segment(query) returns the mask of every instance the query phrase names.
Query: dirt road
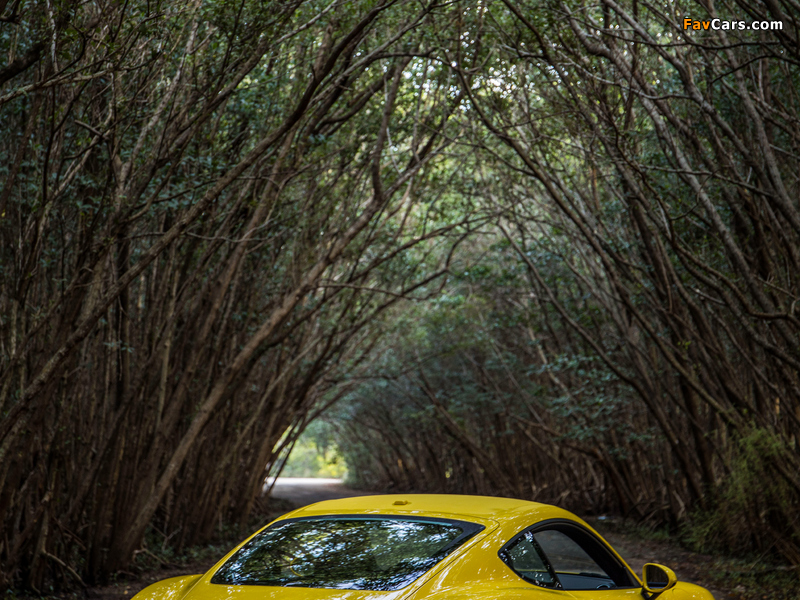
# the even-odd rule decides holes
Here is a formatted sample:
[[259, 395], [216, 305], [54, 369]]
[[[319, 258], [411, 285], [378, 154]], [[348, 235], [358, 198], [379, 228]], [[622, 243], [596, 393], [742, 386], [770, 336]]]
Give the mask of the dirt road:
[[363, 495], [367, 495], [371, 493], [351, 489], [345, 486], [341, 479], [309, 478], [279, 478], [275, 480], [271, 478], [265, 483], [265, 491], [271, 487], [271, 497], [287, 501], [299, 507], [321, 501]]

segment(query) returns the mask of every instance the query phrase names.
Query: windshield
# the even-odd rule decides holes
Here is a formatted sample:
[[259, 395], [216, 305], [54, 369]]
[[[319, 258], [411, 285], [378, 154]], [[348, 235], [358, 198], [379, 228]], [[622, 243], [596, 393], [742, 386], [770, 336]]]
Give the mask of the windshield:
[[278, 522], [257, 535], [235, 553], [212, 577], [211, 582], [216, 584], [243, 585], [287, 586], [386, 591], [400, 589], [417, 578], [483, 528], [477, 524], [453, 520], [382, 517], [361, 517], [345, 516], [296, 519]]

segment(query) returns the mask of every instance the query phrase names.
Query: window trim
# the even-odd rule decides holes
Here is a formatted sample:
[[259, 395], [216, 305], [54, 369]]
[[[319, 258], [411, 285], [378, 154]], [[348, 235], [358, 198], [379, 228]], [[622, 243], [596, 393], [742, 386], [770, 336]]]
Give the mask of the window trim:
[[[636, 589], [641, 587], [637, 579], [626, 563], [620, 559], [609, 545], [595, 533], [586, 527], [572, 520], [561, 518], [554, 518], [541, 521], [525, 528], [516, 534], [503, 545], [498, 552], [498, 557], [512, 572], [523, 580], [539, 587], [568, 591], [562, 584], [549, 558], [532, 534], [531, 539], [543, 562], [554, 579], [554, 585], [548, 585], [526, 577], [513, 568], [506, 558], [508, 550], [520, 538], [529, 533], [534, 534], [540, 531], [551, 530], [559, 531], [568, 537], [585, 551], [602, 569], [608, 573], [608, 569], [596, 559], [590, 551], [560, 528], [573, 529], [597, 544], [599, 548], [605, 551], [608, 557], [613, 563], [614, 570], [626, 576], [629, 581], [629, 585], [619, 585], [608, 590]], [[608, 575], [610, 579], [615, 580], [615, 576]], [[605, 590], [597, 589], [598, 593]]]
[[[502, 562], [516, 575], [527, 582], [540, 587], [551, 589], [564, 590], [549, 559], [533, 536], [533, 527], [528, 527], [515, 535], [498, 551], [498, 555]], [[529, 533], [531, 534], [530, 541], [539, 555], [539, 557], [547, 569], [548, 573], [553, 579], [553, 583], [549, 584], [529, 578], [514, 569], [507, 559], [509, 548], [514, 545], [521, 538], [525, 537]]]

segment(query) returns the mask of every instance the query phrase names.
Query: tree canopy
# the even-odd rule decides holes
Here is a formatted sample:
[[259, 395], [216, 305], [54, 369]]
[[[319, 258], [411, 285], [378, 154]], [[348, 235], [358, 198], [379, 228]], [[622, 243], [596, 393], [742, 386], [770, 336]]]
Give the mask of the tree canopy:
[[[326, 413], [353, 474], [370, 486], [512, 495], [563, 504], [584, 512], [614, 511], [657, 523], [692, 524], [697, 543], [772, 553], [800, 565], [800, 282], [800, 28], [800, 9], [794, 0], [724, 3], [554, 0], [451, 2], [397, 0], [94, 2], [0, 0], [0, 174], [0, 585], [43, 586], [102, 580], [130, 563], [150, 531], [178, 548], [207, 540], [222, 521], [244, 527], [259, 502], [264, 478], [279, 469], [286, 452], [310, 422]], [[721, 22], [780, 23], [768, 29], [714, 28]]]

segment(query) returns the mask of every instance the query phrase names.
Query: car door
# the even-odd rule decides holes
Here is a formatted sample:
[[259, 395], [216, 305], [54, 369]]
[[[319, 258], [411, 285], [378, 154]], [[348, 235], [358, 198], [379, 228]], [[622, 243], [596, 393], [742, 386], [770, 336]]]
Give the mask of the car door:
[[628, 568], [608, 546], [592, 532], [579, 524], [565, 519], [554, 519], [539, 523], [521, 532], [504, 545], [500, 552], [500, 558], [522, 579], [536, 586], [552, 590], [565, 592], [565, 597], [571, 597], [612, 600], [623, 599], [631, 600], [641, 594], [641, 585]]

